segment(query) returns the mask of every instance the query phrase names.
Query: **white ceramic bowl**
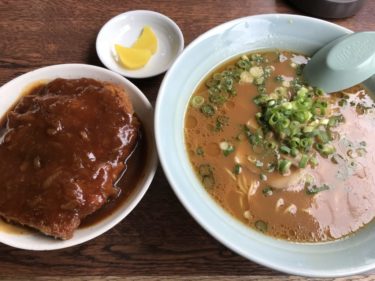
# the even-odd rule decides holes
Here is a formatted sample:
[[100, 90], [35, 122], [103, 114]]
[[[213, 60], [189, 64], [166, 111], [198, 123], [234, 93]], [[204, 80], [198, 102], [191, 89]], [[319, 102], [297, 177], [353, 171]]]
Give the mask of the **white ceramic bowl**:
[[65, 241], [53, 239], [38, 233], [27, 231], [22, 234], [1, 231], [0, 226], [0, 242], [18, 248], [33, 250], [50, 250], [64, 248], [83, 243], [100, 235], [114, 226], [127, 216], [135, 207], [139, 202], [147, 190], [154, 176], [157, 166], [157, 155], [154, 141], [153, 122], [153, 109], [149, 101], [138, 88], [124, 77], [106, 69], [94, 66], [81, 64], [62, 64], [42, 68], [29, 72], [14, 79], [4, 85], [0, 89], [0, 117], [4, 115], [8, 110], [18, 99], [23, 91], [34, 82], [42, 80], [51, 80], [58, 77], [63, 78], [72, 79], [85, 77], [113, 83], [118, 85], [124, 88], [128, 94], [133, 104], [136, 113], [143, 124], [146, 136], [148, 152], [147, 159], [144, 159], [145, 167], [144, 174], [131, 194], [115, 212], [104, 219], [95, 224], [75, 231], [73, 238]]
[[[247, 17], [228, 22], [214, 28], [199, 37], [186, 48], [165, 76], [158, 95], [155, 112], [155, 128], [156, 142], [160, 160], [169, 181], [179, 199], [190, 213], [212, 236], [237, 253], [257, 263], [291, 274], [320, 277], [341, 276], [360, 273], [375, 268], [375, 227], [373, 223], [349, 238], [333, 242], [311, 244], [290, 242], [269, 237], [247, 227], [236, 220], [219, 206], [202, 187], [190, 165], [184, 143], [184, 116], [190, 96], [201, 80], [216, 66], [228, 59], [242, 53], [254, 50], [275, 48], [310, 54], [328, 42], [351, 31], [337, 25], [317, 19], [301, 16], [282, 14], [271, 14]], [[375, 91], [375, 84], [373, 80], [368, 86]]]
[[[184, 39], [181, 30], [174, 21], [164, 15], [153, 11], [141, 10], [137, 10], [124, 13], [117, 16], [108, 21], [102, 28], [97, 36], [96, 45], [96, 50], [99, 58], [106, 67], [124, 76], [132, 78], [144, 78], [158, 75], [166, 71], [172, 64], [176, 58], [181, 52], [184, 46]], [[119, 44], [129, 48], [136, 40], [146, 25], [151, 26], [158, 40], [158, 48], [155, 54], [153, 54], [149, 62], [142, 68], [135, 70], [129, 70], [121, 66], [117, 60], [117, 56], [114, 47], [115, 44]]]

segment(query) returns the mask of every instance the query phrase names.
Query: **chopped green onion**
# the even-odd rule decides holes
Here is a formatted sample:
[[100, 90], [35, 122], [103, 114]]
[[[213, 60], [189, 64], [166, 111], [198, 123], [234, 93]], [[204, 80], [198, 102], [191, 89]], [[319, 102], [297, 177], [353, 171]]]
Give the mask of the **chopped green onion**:
[[339, 162], [338, 158], [338, 154], [334, 154], [331, 158], [331, 162], [335, 164], [338, 164]]
[[361, 147], [362, 148], [357, 148], [356, 151], [357, 155], [360, 157], [364, 156], [367, 152], [366, 149]]
[[315, 146], [318, 151], [319, 151], [322, 156], [326, 157], [335, 152], [335, 147], [333, 145], [329, 144], [324, 144], [316, 143]]
[[215, 109], [212, 105], [205, 103], [207, 104], [203, 104], [200, 108], [201, 112], [207, 117], [210, 117], [214, 115], [215, 113]]
[[248, 138], [250, 143], [253, 145], [258, 145], [260, 144], [263, 137], [260, 134], [256, 133], [254, 134], [250, 134]]
[[215, 132], [222, 131], [224, 126], [227, 125], [228, 125], [229, 118], [227, 116], [223, 116], [222, 115], [218, 116], [216, 120], [215, 129], [213, 130], [217, 131]]
[[219, 145], [220, 149], [222, 150], [225, 157], [226, 157], [233, 152], [234, 152], [235, 149], [234, 146], [227, 142], [221, 142]]
[[318, 160], [315, 156], [311, 156], [313, 157], [310, 157], [310, 164], [313, 168], [317, 166], [318, 164]]
[[282, 107], [287, 110], [291, 110], [293, 108], [293, 104], [290, 102], [285, 102], [281, 104]]
[[368, 144], [364, 141], [361, 141], [359, 144], [362, 146], [366, 146]]
[[348, 103], [346, 99], [342, 99], [338, 102], [339, 106], [343, 107], [344, 106], [348, 104], [346, 103]]
[[290, 141], [290, 145], [292, 148], [296, 148], [300, 146], [300, 139], [297, 137], [293, 137]]
[[299, 153], [298, 154], [298, 149], [294, 147], [293, 147], [290, 152], [290, 154], [292, 157], [296, 157]]
[[257, 90], [259, 94], [264, 94], [262, 95], [266, 94], [266, 87], [265, 89], [264, 85], [258, 85]]
[[288, 93], [286, 88], [284, 87], [278, 87], [273, 91], [280, 97], [286, 97], [287, 93]]
[[198, 147], [196, 150], [196, 154], [199, 156], [203, 156], [204, 155], [204, 151], [202, 147]]
[[202, 177], [212, 175], [212, 170], [210, 165], [208, 164], [203, 164], [199, 166], [199, 173]]
[[281, 153], [290, 154], [291, 150], [288, 146], [282, 145], [279, 149]]
[[288, 118], [285, 118], [281, 119], [279, 123], [282, 130], [283, 129], [284, 129], [288, 127], [290, 123], [290, 120]]
[[262, 161], [256, 160], [255, 165], [255, 166], [259, 168], [262, 167], [263, 167], [264, 163]]
[[210, 189], [212, 189], [214, 187], [215, 181], [212, 175], [208, 176], [204, 176], [202, 179], [202, 182], [205, 188]]
[[217, 105], [221, 105], [225, 103], [228, 99], [229, 97], [227, 93], [217, 93], [209, 92], [209, 101], [214, 104]]
[[331, 127], [336, 127], [339, 123], [344, 121], [344, 117], [341, 115], [337, 115], [335, 116], [331, 116], [329, 119], [328, 126]]
[[251, 65], [249, 60], [246, 60], [242, 59], [238, 61], [237, 64], [240, 68], [247, 70], [249, 69], [250, 65]]
[[206, 86], [209, 88], [216, 86], [221, 82], [215, 79], [211, 79], [206, 82]]
[[275, 78], [276, 81], [279, 82], [283, 82], [284, 80], [283, 76], [281, 75], [277, 75]]
[[278, 164], [278, 168], [279, 172], [283, 175], [288, 174], [290, 172], [290, 168], [292, 163], [290, 160], [284, 159], [280, 159], [282, 160], [279, 160]]
[[315, 146], [315, 147], [319, 152], [323, 149], [324, 145], [320, 143], [316, 143]]
[[272, 141], [267, 141], [265, 144], [266, 149], [271, 150], [275, 150], [277, 146], [276, 142]]
[[302, 155], [300, 160], [299, 163], [299, 168], [304, 168], [306, 167], [309, 160], [309, 157], [308, 156], [304, 154], [305, 155]]
[[264, 77], [258, 77], [260, 78], [256, 78], [254, 82], [256, 86], [257, 85], [262, 85], [263, 84], [265, 80]]
[[314, 93], [315, 91], [315, 95], [320, 96], [321, 96], [325, 93], [322, 89], [318, 88], [315, 88]]
[[301, 98], [305, 98], [307, 93], [308, 93], [308, 89], [305, 87], [301, 87], [297, 92], [297, 97]]
[[328, 185], [324, 184], [319, 187], [317, 185], [309, 186], [306, 188], [306, 193], [309, 195], [313, 195], [317, 194], [317, 193], [325, 190], [329, 190], [331, 188]]
[[317, 141], [320, 143], [326, 144], [327, 143], [330, 141], [330, 138], [327, 132], [325, 131], [320, 130], [320, 132], [319, 130], [316, 136]]
[[310, 133], [314, 131], [315, 127], [313, 126], [306, 126], [305, 128], [304, 126], [303, 132], [306, 133]]
[[305, 151], [311, 147], [313, 143], [313, 142], [312, 138], [304, 138], [300, 140], [300, 145]]
[[267, 104], [269, 107], [274, 107], [272, 106], [276, 105], [276, 101], [273, 99], [272, 99], [268, 101]]
[[267, 187], [263, 189], [262, 192], [264, 195], [265, 196], [269, 196], [273, 195], [273, 188], [271, 187]]
[[262, 232], [264, 233], [267, 232], [268, 227], [267, 223], [262, 220], [259, 220], [255, 222], [255, 225], [256, 229], [257, 229]]
[[213, 75], [213, 79], [219, 81], [220, 81], [222, 77], [221, 73], [216, 73]]
[[242, 169], [241, 165], [239, 164], [235, 164], [234, 169], [234, 173], [235, 175], [239, 175], [241, 173]]
[[260, 176], [260, 180], [262, 181], [266, 181], [267, 180], [267, 176], [265, 174], [261, 173]]
[[195, 108], [200, 108], [203, 104], [205, 100], [204, 97], [200, 96], [194, 96], [191, 101], [191, 105]]
[[274, 172], [274, 171], [276, 167], [277, 166], [273, 163], [269, 163], [267, 167], [267, 171], [270, 173]]
[[263, 68], [262, 68], [258, 66], [255, 66], [250, 68], [250, 73], [254, 78], [258, 78], [262, 77], [264, 73]]
[[267, 103], [270, 99], [270, 97], [269, 96], [264, 94], [261, 94], [253, 98], [253, 102], [257, 105], [259, 105]]
[[269, 121], [268, 121], [271, 126], [274, 126], [281, 118], [281, 114], [277, 112], [273, 114], [272, 115], [269, 119]]
[[305, 123], [309, 121], [312, 117], [313, 116], [311, 112], [309, 111], [299, 110], [301, 111], [298, 111], [294, 112], [294, 117], [297, 121], [301, 123]]

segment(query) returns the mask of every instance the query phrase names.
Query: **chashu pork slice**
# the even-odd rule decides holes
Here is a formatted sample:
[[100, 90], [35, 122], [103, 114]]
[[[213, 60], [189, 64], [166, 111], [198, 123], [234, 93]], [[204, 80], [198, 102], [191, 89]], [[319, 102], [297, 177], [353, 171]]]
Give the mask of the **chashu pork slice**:
[[85, 217], [99, 209], [109, 200], [118, 196], [119, 190], [113, 185], [126, 167], [126, 160], [134, 150], [138, 141], [140, 124], [134, 114], [132, 105], [124, 90], [116, 86], [90, 79], [81, 78], [73, 80], [57, 79], [35, 88], [27, 95], [21, 98], [17, 104], [0, 123], [0, 216], [6, 220], [37, 229], [49, 236], [61, 239], [69, 239]]

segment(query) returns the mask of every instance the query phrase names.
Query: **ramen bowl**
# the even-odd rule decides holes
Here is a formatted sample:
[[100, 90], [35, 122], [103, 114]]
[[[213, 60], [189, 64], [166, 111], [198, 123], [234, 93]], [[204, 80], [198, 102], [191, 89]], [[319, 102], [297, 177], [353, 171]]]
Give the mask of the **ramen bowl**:
[[[196, 175], [190, 163], [184, 140], [184, 118], [191, 95], [208, 73], [224, 62], [241, 54], [259, 50], [280, 49], [310, 55], [329, 42], [352, 31], [328, 22], [308, 17], [283, 14], [269, 14], [242, 18], [225, 23], [210, 30], [199, 37], [188, 46], [167, 73], [160, 88], [156, 105], [155, 118], [155, 130], [156, 142], [160, 160], [166, 175], [176, 195], [188, 211], [201, 226], [215, 238], [232, 250], [250, 260], [265, 266], [290, 274], [318, 277], [346, 276], [363, 272], [375, 268], [375, 225], [371, 223], [362, 229], [343, 239], [330, 242], [308, 243], [298, 243], [274, 238], [252, 229], [238, 221], [218, 205], [205, 190]], [[373, 92], [375, 88], [375, 81], [370, 79], [365, 83]]]
[[49, 66], [31, 71], [16, 78], [3, 85], [0, 89], [0, 116], [3, 117], [12, 107], [24, 92], [37, 82], [43, 81], [47, 82], [57, 78], [74, 79], [85, 78], [89, 78], [117, 85], [125, 90], [133, 105], [135, 113], [142, 123], [147, 154], [136, 156], [142, 158], [145, 164], [142, 164], [143, 168], [139, 173], [137, 181], [134, 181], [135, 186], [126, 198], [110, 213], [94, 223], [78, 228], [74, 233], [73, 237], [67, 240], [59, 240], [44, 235], [39, 232], [9, 224], [0, 219], [0, 242], [14, 247], [29, 250], [52, 250], [65, 248], [80, 244], [90, 240], [102, 234], [112, 228], [126, 217], [136, 206], [140, 201], [146, 192], [152, 180], [156, 170], [157, 164], [157, 156], [153, 134], [153, 109], [150, 103], [144, 94], [133, 84], [130, 81], [118, 74], [103, 68], [84, 64], [62, 64]]

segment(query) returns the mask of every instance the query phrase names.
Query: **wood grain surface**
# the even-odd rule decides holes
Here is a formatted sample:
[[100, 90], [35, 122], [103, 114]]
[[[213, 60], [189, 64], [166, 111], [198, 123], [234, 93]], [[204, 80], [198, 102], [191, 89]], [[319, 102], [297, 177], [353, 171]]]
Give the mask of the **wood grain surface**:
[[[226, 248], [214, 239], [196, 223], [182, 206], [174, 194], [160, 166], [149, 190], [139, 205], [124, 221], [103, 235], [82, 245], [62, 250], [47, 252], [24, 251], [0, 244], [0, 280], [106, 280], [110, 281], [125, 280], [276, 280], [302, 280], [302, 277], [291, 276], [269, 269], [247, 260]], [[57, 1], [10, 1], [0, 0], [0, 85], [26, 72], [44, 66], [63, 63], [84, 63], [102, 66], [96, 54], [95, 47], [96, 36], [102, 25], [114, 16], [130, 10], [143, 9], [158, 11], [172, 18], [180, 27], [184, 35], [186, 46], [198, 36], [213, 27], [229, 20], [246, 16], [265, 13], [300, 13], [285, 2], [280, 0], [227, 1], [179, 0], [167, 0], [155, 1], [145, 0], [79, 1], [73, 0]], [[357, 15], [346, 19], [332, 21], [355, 31], [375, 30], [375, 0], [369, 0]], [[163, 75], [152, 78], [132, 81], [140, 88], [154, 105]], [[326, 280], [375, 280], [375, 271], [359, 276]]]

